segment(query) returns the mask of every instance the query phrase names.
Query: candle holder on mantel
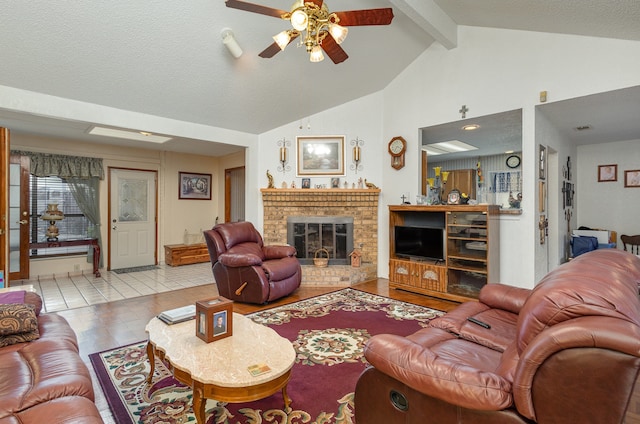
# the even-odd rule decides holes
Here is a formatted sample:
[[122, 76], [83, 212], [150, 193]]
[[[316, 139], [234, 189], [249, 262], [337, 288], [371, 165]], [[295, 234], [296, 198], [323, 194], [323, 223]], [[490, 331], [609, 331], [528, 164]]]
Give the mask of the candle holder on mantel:
[[47, 237], [47, 241], [57, 241], [59, 234], [59, 230], [56, 225], [56, 221], [59, 221], [65, 218], [63, 211], [58, 210], [58, 204], [52, 203], [47, 205], [47, 210], [42, 213], [41, 218], [42, 220], [49, 221], [49, 226], [45, 234]]

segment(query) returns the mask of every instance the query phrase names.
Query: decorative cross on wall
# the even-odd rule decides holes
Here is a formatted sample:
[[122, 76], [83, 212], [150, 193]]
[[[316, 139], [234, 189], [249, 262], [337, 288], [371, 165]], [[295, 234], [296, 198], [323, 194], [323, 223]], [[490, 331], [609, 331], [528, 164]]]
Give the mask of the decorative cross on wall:
[[407, 197], [403, 194], [401, 197], [403, 204], [407, 201]]
[[463, 105], [459, 111], [459, 114], [460, 112], [462, 116], [461, 117], [462, 119], [466, 118], [466, 112], [470, 111], [469, 110], [466, 106], [467, 105]]

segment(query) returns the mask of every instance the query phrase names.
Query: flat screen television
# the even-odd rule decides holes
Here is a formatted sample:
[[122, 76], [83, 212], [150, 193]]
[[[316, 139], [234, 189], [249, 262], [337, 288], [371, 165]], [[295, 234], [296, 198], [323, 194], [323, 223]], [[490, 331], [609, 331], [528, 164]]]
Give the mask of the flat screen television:
[[395, 253], [397, 257], [413, 258], [417, 259], [426, 260], [431, 259], [436, 261], [445, 259], [444, 250], [444, 229], [440, 228], [411, 226], [395, 226]]

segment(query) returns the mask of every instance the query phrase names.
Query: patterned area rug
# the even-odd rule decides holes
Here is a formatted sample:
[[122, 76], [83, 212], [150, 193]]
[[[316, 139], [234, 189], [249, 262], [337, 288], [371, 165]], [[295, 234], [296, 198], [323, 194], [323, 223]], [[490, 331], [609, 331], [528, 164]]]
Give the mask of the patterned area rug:
[[[353, 396], [357, 379], [366, 366], [362, 348], [370, 336], [381, 333], [408, 335], [425, 326], [428, 321], [443, 313], [435, 310], [351, 289], [343, 290], [248, 315], [253, 321], [273, 327], [280, 335], [289, 339], [295, 348], [297, 355], [287, 393], [292, 399], [292, 411], [285, 411], [281, 392], [259, 401], [237, 404], [208, 400], [206, 406], [207, 424], [313, 423], [320, 424], [345, 424], [354, 422]], [[164, 364], [157, 363], [152, 383], [148, 385], [145, 380], [150, 368], [146, 355], [146, 342], [142, 342], [89, 356], [117, 423], [179, 423], [196, 422], [191, 407], [192, 391], [175, 380]]]

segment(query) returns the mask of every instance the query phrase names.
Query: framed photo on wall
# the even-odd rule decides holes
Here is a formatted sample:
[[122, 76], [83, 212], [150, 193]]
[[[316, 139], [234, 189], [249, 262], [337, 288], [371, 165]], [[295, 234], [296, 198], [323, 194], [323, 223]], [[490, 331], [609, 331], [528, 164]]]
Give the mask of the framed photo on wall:
[[617, 181], [617, 165], [613, 164], [609, 165], [598, 165], [598, 182], [613, 182]]
[[212, 174], [189, 173], [185, 172], [179, 172], [179, 199], [206, 200], [211, 200], [212, 196], [211, 188]]
[[297, 172], [299, 176], [326, 175], [344, 175], [344, 152], [345, 136], [299, 136], [297, 139]]
[[640, 170], [625, 170], [625, 187], [640, 187]]

